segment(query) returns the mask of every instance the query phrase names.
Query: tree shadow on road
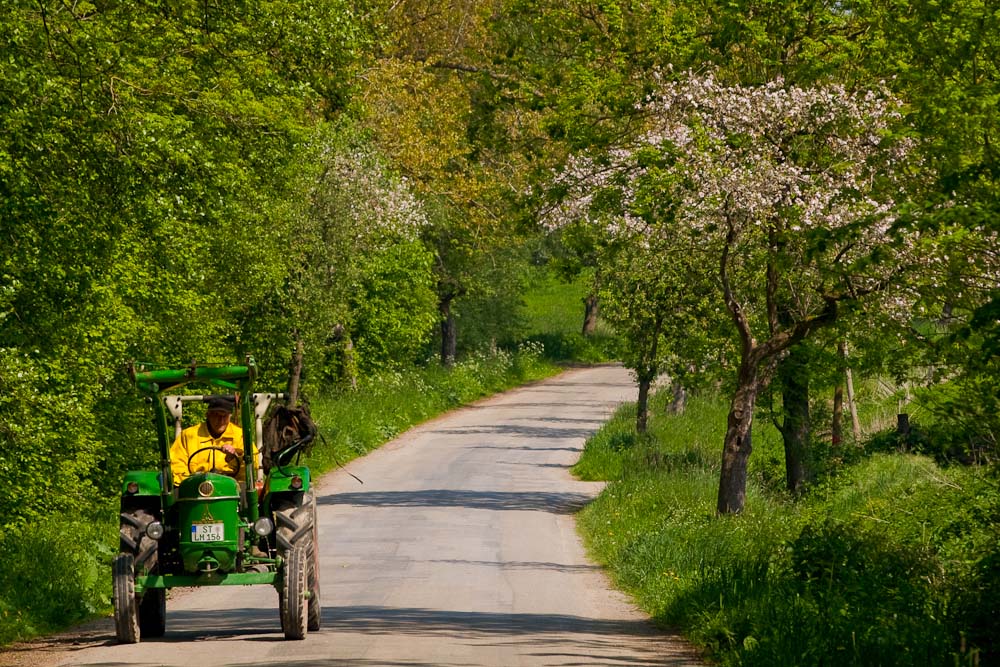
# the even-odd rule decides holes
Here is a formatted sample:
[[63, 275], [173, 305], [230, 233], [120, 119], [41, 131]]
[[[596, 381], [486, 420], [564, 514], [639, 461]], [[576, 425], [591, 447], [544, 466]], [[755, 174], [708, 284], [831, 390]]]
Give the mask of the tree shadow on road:
[[600, 571], [600, 566], [587, 564], [575, 565], [548, 562], [530, 561], [483, 561], [459, 559], [436, 559], [421, 562], [440, 563], [458, 565], [475, 565], [505, 570], [552, 571], [563, 573], [570, 573]]
[[556, 514], [573, 514], [592, 500], [593, 496], [585, 493], [553, 492], [514, 492], [431, 489], [425, 490], [339, 493], [318, 497], [317, 502], [321, 505], [339, 505], [369, 507], [426, 507], [437, 508], [460, 507], [472, 509], [503, 511], [538, 511]]
[[[561, 614], [503, 613], [360, 605], [327, 607], [323, 609], [321, 634], [337, 634], [433, 640], [459, 646], [484, 646], [507, 647], [531, 664], [560, 666], [583, 665], [593, 666], [630, 665], [639, 666], [696, 664], [695, 659], [683, 646], [672, 644], [669, 636], [646, 620], [608, 620]], [[161, 641], [171, 643], [211, 639], [218, 641], [235, 640], [279, 643], [283, 641], [275, 609], [242, 609], [238, 610], [180, 611], [170, 616], [167, 635]], [[233, 664], [243, 667], [303, 667], [307, 665], [365, 667], [380, 665], [387, 667], [406, 666], [464, 667], [473, 663], [397, 659], [376, 661], [365, 658], [335, 658], [294, 661], [287, 658], [271, 661], [248, 660]]]
[[[498, 424], [487, 426], [477, 426], [453, 428], [445, 428], [426, 431], [427, 433], [447, 435], [494, 435], [525, 436], [537, 439], [578, 439], [583, 440], [597, 432], [597, 427], [581, 428], [570, 428], [554, 426], [533, 426], [517, 424]], [[543, 422], [549, 420], [537, 420]]]

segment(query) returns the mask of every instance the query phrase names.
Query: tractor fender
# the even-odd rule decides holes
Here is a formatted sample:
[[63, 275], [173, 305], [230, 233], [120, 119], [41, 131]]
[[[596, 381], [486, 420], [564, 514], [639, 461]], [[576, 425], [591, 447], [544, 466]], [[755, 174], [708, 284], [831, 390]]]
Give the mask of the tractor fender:
[[295, 493], [309, 491], [311, 484], [310, 469], [304, 466], [284, 466], [274, 468], [270, 471], [265, 484], [265, 495], [290, 492]]
[[123, 479], [121, 493], [123, 500], [132, 497], [138, 497], [159, 496], [162, 492], [160, 477], [160, 473], [156, 471], [127, 471]]

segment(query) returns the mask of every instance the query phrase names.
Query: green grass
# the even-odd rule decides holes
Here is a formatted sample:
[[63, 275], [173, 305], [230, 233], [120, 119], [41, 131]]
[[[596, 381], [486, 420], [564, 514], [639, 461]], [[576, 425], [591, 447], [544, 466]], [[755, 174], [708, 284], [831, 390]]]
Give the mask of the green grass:
[[54, 631], [107, 611], [111, 594], [110, 568], [113, 550], [117, 548], [117, 523], [112, 524], [108, 512], [96, 518], [75, 518], [59, 517], [51, 521], [26, 525], [0, 533], [0, 552], [4, 556], [0, 569], [0, 645]]
[[581, 527], [591, 552], [609, 568], [614, 579], [660, 622], [677, 628], [723, 665], [901, 665], [986, 664], [999, 658], [997, 613], [1000, 596], [1000, 493], [996, 477], [975, 469], [938, 467], [930, 458], [900, 454], [860, 457], [825, 476], [802, 500], [793, 501], [781, 491], [773, 459], [780, 458], [780, 440], [772, 428], [756, 420], [746, 512], [739, 516], [717, 517], [714, 512], [726, 405], [717, 399], [693, 397], [684, 415], [666, 416], [657, 397], [650, 438], [634, 437], [634, 408], [626, 406], [588, 445], [575, 471], [589, 479], [611, 479], [606, 491], [581, 513]]
[[619, 351], [620, 342], [612, 328], [599, 317], [595, 335], [584, 337], [582, 333], [584, 302], [592, 277], [588, 274], [582, 275], [569, 284], [545, 269], [538, 269], [534, 275], [531, 286], [525, 295], [522, 316], [525, 322], [523, 333], [524, 339], [544, 345], [546, 357], [559, 362], [595, 363], [616, 359]]

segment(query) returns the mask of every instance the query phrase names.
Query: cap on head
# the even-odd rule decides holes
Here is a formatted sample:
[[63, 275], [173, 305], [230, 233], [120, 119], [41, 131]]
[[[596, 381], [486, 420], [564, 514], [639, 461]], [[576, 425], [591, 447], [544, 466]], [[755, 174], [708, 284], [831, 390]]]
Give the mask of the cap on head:
[[224, 411], [231, 414], [235, 408], [235, 402], [233, 398], [226, 396], [212, 396], [207, 401], [208, 411]]

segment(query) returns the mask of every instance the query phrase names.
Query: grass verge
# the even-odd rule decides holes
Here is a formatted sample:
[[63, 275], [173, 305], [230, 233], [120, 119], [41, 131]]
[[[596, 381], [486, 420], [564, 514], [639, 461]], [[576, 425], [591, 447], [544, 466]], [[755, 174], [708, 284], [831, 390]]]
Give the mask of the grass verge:
[[741, 516], [717, 517], [714, 511], [726, 405], [715, 398], [694, 397], [684, 415], [666, 416], [660, 398], [654, 399], [654, 417], [648, 438], [634, 436], [634, 408], [627, 407], [589, 441], [576, 472], [587, 478], [612, 480], [605, 492], [581, 513], [580, 525], [592, 554], [608, 567], [616, 582], [659, 622], [676, 627], [722, 665], [993, 665], [1000, 657], [1000, 482], [985, 469], [941, 468], [929, 458], [899, 453], [849, 458], [853, 461], [833, 470], [804, 497], [794, 502], [776, 487], [774, 459], [780, 456], [780, 440], [770, 426], [756, 422], [746, 510]]
[[611, 327], [604, 320], [598, 319], [595, 333], [587, 337], [582, 334], [584, 299], [594, 278], [586, 271], [571, 282], [566, 282], [547, 269], [542, 268], [535, 271], [530, 288], [525, 295], [521, 316], [525, 320], [521, 334], [524, 339], [544, 346], [545, 357], [556, 362], [598, 363], [618, 359], [621, 341]]

